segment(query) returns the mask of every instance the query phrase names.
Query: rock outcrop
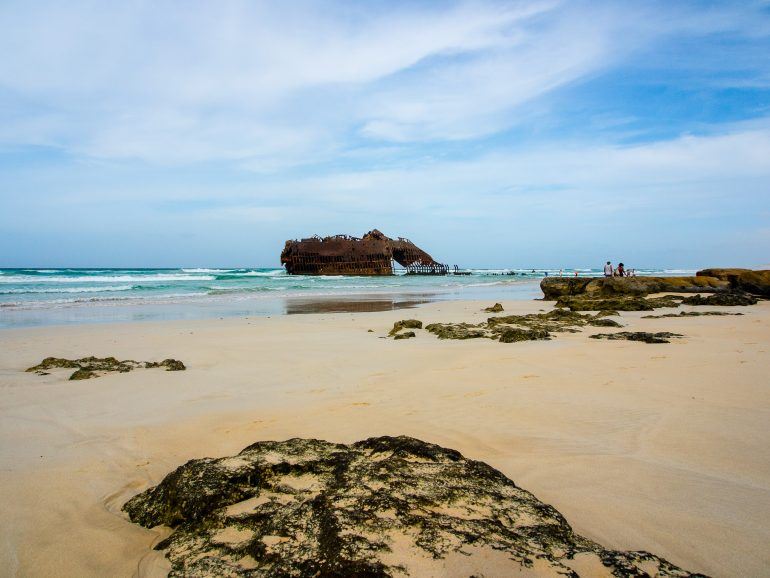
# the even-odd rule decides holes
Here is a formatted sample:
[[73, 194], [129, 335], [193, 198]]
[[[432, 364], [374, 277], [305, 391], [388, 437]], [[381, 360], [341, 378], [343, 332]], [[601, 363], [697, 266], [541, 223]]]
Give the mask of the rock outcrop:
[[674, 338], [680, 338], [685, 336], [669, 332], [658, 332], [654, 333], [648, 332], [629, 332], [608, 333], [603, 333], [591, 335], [590, 338], [596, 339], [613, 340], [619, 340], [638, 341], [650, 344], [655, 344], [670, 343], [669, 339]]
[[712, 268], [699, 271], [695, 275], [703, 277], [713, 277], [728, 282], [733, 290], [745, 292], [764, 297], [770, 298], [770, 270], [761, 270], [739, 269], [735, 268], [727, 269]]
[[650, 553], [610, 550], [575, 533], [562, 515], [489, 465], [463, 457], [459, 452], [407, 437], [378, 437], [347, 445], [304, 439], [255, 443], [233, 457], [191, 460], [168, 475], [160, 484], [130, 499], [123, 508], [133, 522], [149, 528], [160, 525], [170, 526], [174, 532], [156, 546], [171, 560], [170, 578], [219, 576], [236, 577], [374, 577], [440, 575], [487, 576], [517, 575], [522, 572], [541, 575], [648, 576], [675, 577], [696, 576]]
[[406, 320], [402, 320], [395, 322], [393, 327], [388, 335], [392, 337], [396, 335], [399, 332], [404, 329], [422, 329], [423, 325], [420, 320], [412, 319], [408, 319]]
[[729, 281], [714, 277], [702, 276], [693, 277], [619, 277], [583, 278], [549, 277], [542, 279], [540, 286], [546, 300], [554, 300], [567, 296], [584, 295], [602, 297], [621, 295], [643, 296], [648, 294], [669, 292], [678, 293], [706, 293], [729, 290], [730, 285]]
[[142, 368], [163, 368], [167, 371], [182, 371], [186, 369], [183, 362], [173, 359], [166, 359], [160, 362], [140, 362], [132, 360], [119, 360], [114, 357], [99, 358], [92, 356], [78, 359], [70, 359], [50, 357], [44, 359], [40, 364], [26, 369], [27, 372], [33, 372], [45, 375], [46, 370], [62, 368], [73, 368], [77, 370], [70, 376], [69, 380], [79, 380], [95, 378], [106, 373], [116, 372], [123, 373]]
[[484, 308], [484, 312], [491, 313], [499, 313], [504, 311], [504, 309], [501, 303], [496, 303], [492, 306]]

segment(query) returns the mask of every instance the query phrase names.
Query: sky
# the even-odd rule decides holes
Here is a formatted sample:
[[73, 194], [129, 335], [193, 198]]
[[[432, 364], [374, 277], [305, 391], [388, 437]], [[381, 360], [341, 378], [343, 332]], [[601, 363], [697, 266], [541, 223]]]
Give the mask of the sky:
[[470, 267], [597, 267], [609, 259], [634, 267], [760, 266], [770, 264], [770, 1], [712, 2], [672, 1], [342, 1], [170, 0], [0, 1], [0, 267], [80, 267], [275, 266], [286, 239], [341, 233], [360, 235], [373, 228], [411, 239], [440, 261]]

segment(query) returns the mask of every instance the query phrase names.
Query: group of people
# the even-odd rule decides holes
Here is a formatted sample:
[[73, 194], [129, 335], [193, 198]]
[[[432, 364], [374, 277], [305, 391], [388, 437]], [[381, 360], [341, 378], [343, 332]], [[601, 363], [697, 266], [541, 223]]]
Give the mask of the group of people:
[[604, 267], [604, 277], [636, 277], [635, 269], [626, 269], [623, 263], [619, 263], [617, 267], [613, 267], [611, 261], [607, 261], [606, 265]]

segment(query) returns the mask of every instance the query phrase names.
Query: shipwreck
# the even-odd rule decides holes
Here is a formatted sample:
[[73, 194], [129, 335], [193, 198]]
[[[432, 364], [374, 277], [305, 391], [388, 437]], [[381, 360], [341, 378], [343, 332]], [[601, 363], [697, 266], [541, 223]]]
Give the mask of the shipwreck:
[[348, 275], [377, 276], [394, 274], [394, 262], [403, 266], [408, 274], [445, 275], [450, 272], [449, 267], [436, 261], [426, 252], [406, 238], [391, 239], [375, 228], [360, 238], [347, 235], [338, 235], [323, 237], [315, 236], [298, 240], [287, 240], [281, 255], [281, 263], [289, 274], [304, 275]]

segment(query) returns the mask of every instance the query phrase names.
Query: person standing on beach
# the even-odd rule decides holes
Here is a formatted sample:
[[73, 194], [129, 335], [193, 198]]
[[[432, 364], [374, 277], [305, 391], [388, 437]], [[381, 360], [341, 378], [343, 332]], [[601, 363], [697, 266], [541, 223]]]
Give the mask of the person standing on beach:
[[604, 267], [604, 276], [607, 277], [612, 277], [614, 273], [614, 271], [612, 265], [610, 261], [607, 261], [606, 265]]

